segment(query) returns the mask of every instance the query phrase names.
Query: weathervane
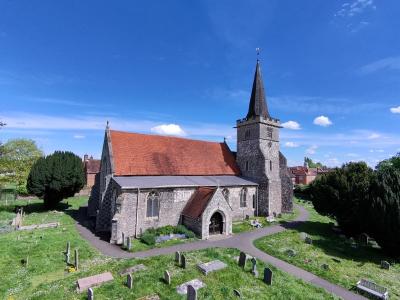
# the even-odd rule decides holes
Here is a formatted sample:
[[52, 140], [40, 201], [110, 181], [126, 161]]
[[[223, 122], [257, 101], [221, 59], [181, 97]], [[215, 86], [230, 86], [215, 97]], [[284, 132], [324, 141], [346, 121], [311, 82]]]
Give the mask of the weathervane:
[[257, 61], [259, 61], [259, 57], [261, 50], [261, 48], [257, 47], [256, 49], [257, 57]]

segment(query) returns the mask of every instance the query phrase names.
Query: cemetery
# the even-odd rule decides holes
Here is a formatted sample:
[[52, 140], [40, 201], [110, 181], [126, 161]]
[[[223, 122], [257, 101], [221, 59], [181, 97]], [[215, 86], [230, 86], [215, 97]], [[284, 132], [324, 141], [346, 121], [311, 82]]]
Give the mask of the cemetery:
[[[88, 200], [84, 197], [75, 197], [63, 201], [55, 210], [47, 211], [42, 209], [42, 204], [37, 200], [18, 200], [14, 205], [23, 207], [25, 215], [22, 222], [27, 225], [59, 222], [59, 226], [51, 228], [36, 228], [31, 230], [15, 231], [0, 234], [0, 267], [4, 275], [0, 284], [0, 298], [5, 299], [59, 299], [63, 298], [74, 299], [185, 299], [189, 296], [199, 299], [237, 299], [238, 295], [245, 299], [283, 299], [289, 289], [292, 296], [296, 298], [321, 299], [338, 299], [325, 291], [292, 276], [247, 255], [240, 255], [239, 251], [234, 249], [210, 249], [139, 259], [115, 259], [103, 256], [78, 234], [75, 226], [74, 213]], [[3, 206], [0, 209], [0, 220], [11, 222], [15, 215], [15, 207]], [[239, 265], [238, 256], [246, 257], [243, 267]], [[182, 287], [186, 286], [186, 294]]]
[[[390, 298], [396, 299], [400, 297], [400, 285], [399, 281], [400, 267], [399, 262], [383, 254], [374, 241], [364, 235], [354, 238], [345, 236], [333, 226], [330, 218], [319, 215], [313, 208], [312, 204], [307, 202], [301, 202], [297, 200], [296, 202], [307, 208], [310, 215], [309, 220], [297, 228], [259, 239], [255, 243], [256, 247], [269, 254], [286, 261], [325, 279], [351, 290], [364, 290], [363, 294], [368, 295], [365, 291], [369, 287], [375, 287], [375, 294], [379, 293], [383, 295], [388, 292]], [[372, 283], [367, 286], [367, 282]]]

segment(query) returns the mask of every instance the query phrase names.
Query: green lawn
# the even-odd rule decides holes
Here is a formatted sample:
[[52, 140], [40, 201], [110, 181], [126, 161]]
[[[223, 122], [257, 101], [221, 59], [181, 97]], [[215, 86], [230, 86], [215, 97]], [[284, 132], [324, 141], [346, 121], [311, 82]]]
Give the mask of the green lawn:
[[157, 243], [154, 245], [148, 245], [144, 243], [138, 239], [133, 239], [132, 242], [131, 252], [135, 252], [148, 250], [154, 248], [162, 248], [185, 243], [192, 242], [198, 240], [197, 238], [191, 238], [187, 239], [177, 239], [165, 241], [166, 242]]
[[250, 220], [246, 220], [234, 222], [232, 228], [233, 233], [238, 233], [251, 231], [255, 229], [255, 227], [251, 226], [250, 223], [251, 220], [257, 220], [264, 227], [275, 225], [282, 222], [286, 222], [295, 219], [299, 214], [299, 213], [298, 209], [294, 208], [293, 212], [291, 213], [282, 214], [282, 218], [275, 218], [276, 221], [271, 223], [267, 222], [265, 217], [254, 217], [250, 218]]
[[[310, 217], [309, 221], [294, 230], [288, 230], [284, 232], [257, 240], [254, 245], [269, 254], [282, 259], [288, 262], [298, 266], [332, 282], [349, 289], [353, 287], [358, 280], [364, 278], [375, 282], [388, 288], [390, 299], [400, 299], [400, 261], [393, 265], [390, 270], [384, 270], [380, 268], [380, 261], [385, 260], [394, 263], [393, 259], [383, 255], [378, 247], [364, 247], [352, 248], [346, 240], [333, 233], [329, 224], [332, 220], [326, 217], [320, 215], [315, 211], [310, 203], [299, 203], [305, 206], [310, 213]], [[300, 237], [300, 232], [306, 232], [313, 240], [313, 245], [306, 244]], [[286, 252], [289, 248], [296, 251], [296, 256], [289, 258]], [[320, 266], [323, 264], [329, 264], [329, 270], [325, 270]]]
[[[59, 228], [47, 229], [0, 234], [0, 268], [2, 275], [0, 283], [0, 299], [86, 299], [86, 294], [76, 294], [75, 289], [75, 282], [79, 278], [110, 270], [116, 280], [95, 289], [95, 299], [135, 299], [149, 294], [158, 293], [162, 299], [187, 299], [175, 292], [176, 286], [182, 283], [199, 277], [208, 286], [200, 290], [198, 299], [233, 299], [233, 289], [239, 289], [244, 299], [337, 299], [323, 290], [315, 287], [296, 278], [271, 267], [274, 272], [273, 286], [266, 286], [260, 278], [256, 279], [250, 274], [250, 263], [244, 272], [237, 265], [235, 257], [239, 255], [239, 251], [232, 249], [211, 249], [187, 253], [188, 263], [188, 268], [184, 270], [174, 265], [173, 255], [144, 259], [115, 259], [104, 257], [82, 239], [76, 230], [71, 212], [88, 200], [84, 197], [79, 198], [71, 198], [61, 204], [57, 211], [44, 211], [40, 201], [34, 200], [29, 203], [19, 200], [18, 205], [24, 205], [26, 213], [25, 224], [56, 221], [62, 223]], [[72, 250], [76, 248], [80, 249], [80, 271], [73, 273], [67, 273], [64, 261], [64, 252], [67, 241], [70, 241]], [[126, 278], [121, 278], [117, 273], [122, 269], [142, 262], [148, 269], [134, 274], [134, 288], [130, 290], [122, 284]], [[214, 260], [219, 259], [228, 264], [228, 268], [211, 274], [206, 277], [197, 270], [196, 263]], [[13, 207], [0, 206], [0, 221], [9, 222], [14, 216]], [[161, 279], [165, 269], [169, 270], [172, 276], [172, 283], [169, 287], [163, 283]], [[22, 265], [20, 260], [29, 257], [29, 263], [28, 268]], [[258, 262], [258, 270], [261, 275], [265, 264]]]

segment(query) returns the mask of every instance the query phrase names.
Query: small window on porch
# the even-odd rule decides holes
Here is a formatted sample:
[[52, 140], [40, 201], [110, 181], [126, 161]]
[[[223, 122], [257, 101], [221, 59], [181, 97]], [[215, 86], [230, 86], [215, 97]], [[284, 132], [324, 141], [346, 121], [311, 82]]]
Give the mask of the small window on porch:
[[243, 207], [247, 207], [247, 189], [245, 188], [243, 188], [240, 193], [240, 205], [241, 209]]
[[158, 217], [159, 215], [159, 193], [155, 191], [153, 191], [149, 193], [147, 201], [147, 212], [146, 216], [149, 217]]

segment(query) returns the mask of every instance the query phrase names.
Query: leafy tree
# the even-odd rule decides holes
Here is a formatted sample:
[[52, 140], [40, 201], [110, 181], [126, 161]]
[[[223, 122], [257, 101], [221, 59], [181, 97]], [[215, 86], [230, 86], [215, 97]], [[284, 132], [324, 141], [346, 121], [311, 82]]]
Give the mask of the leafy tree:
[[369, 216], [367, 219], [370, 224], [369, 232], [383, 249], [390, 254], [400, 256], [400, 168], [396, 168], [393, 163], [392, 165], [378, 168], [377, 175], [371, 183], [371, 193], [372, 199]]
[[73, 196], [77, 191], [78, 193], [85, 184], [84, 167], [80, 157], [70, 152], [57, 151], [52, 154], [44, 158], [39, 159], [32, 167], [28, 178], [27, 187], [29, 192], [43, 199], [46, 207], [50, 208], [55, 206], [64, 199]]
[[39, 149], [33, 140], [25, 139], [13, 139], [0, 146], [0, 173], [4, 175], [0, 177], [1, 183], [12, 184], [16, 184], [18, 193], [23, 194], [27, 194], [26, 185], [27, 177], [32, 166], [39, 157], [43, 156], [43, 152]]
[[388, 167], [390, 167], [392, 166], [398, 170], [400, 170], [400, 152], [393, 156], [393, 157], [382, 161], [378, 164], [376, 168], [378, 171]]
[[309, 168], [326, 168], [326, 166], [319, 162], [315, 162], [310, 158], [309, 157], [305, 157], [304, 160], [305, 164], [306, 162]]
[[374, 175], [373, 170], [367, 166], [365, 162], [359, 162], [355, 163], [349, 163], [344, 165], [340, 168], [336, 168], [331, 172], [320, 176], [310, 184], [310, 196], [315, 208], [320, 214], [329, 216], [335, 219], [344, 232], [350, 235], [358, 234], [366, 231], [366, 222], [365, 217], [369, 209], [369, 200], [370, 182]]

